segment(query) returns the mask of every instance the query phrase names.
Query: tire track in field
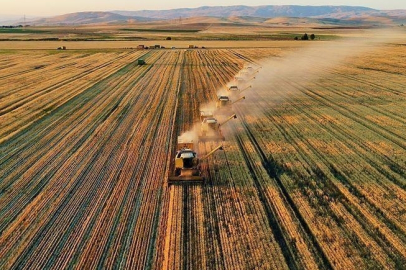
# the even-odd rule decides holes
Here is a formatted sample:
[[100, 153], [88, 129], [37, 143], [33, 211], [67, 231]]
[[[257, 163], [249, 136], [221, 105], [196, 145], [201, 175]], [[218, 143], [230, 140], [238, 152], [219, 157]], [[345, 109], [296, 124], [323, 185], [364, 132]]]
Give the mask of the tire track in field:
[[[110, 161], [107, 159], [110, 155], [101, 153], [103, 152], [108, 151], [113, 151], [109, 153], [116, 153], [115, 147], [111, 148], [111, 143], [108, 143], [109, 140], [107, 136], [115, 129], [115, 126], [110, 126], [106, 136], [102, 141], [107, 145], [95, 149], [97, 150], [92, 156], [97, 159], [90, 163], [95, 164], [90, 170], [86, 170], [86, 175], [92, 175], [88, 182], [91, 184], [90, 182], [95, 183], [94, 187], [89, 187], [90, 190], [105, 190], [101, 193], [97, 192], [97, 197], [95, 192], [90, 197], [94, 200], [100, 202], [99, 206], [92, 211], [90, 222], [93, 225], [83, 228], [90, 232], [94, 231], [96, 224], [93, 224], [99, 219], [99, 215], [103, 216], [104, 209], [102, 209], [103, 205], [108, 201], [111, 201], [111, 193], [110, 191], [112, 187], [111, 185], [115, 182], [104, 185], [99, 187], [98, 183], [102, 183], [100, 181], [104, 181], [97, 176], [92, 170], [96, 169], [96, 171], [102, 170], [106, 171], [109, 169], [102, 169], [103, 164], [111, 164], [107, 166], [115, 169], [117, 173], [117, 177], [121, 175], [121, 171], [122, 170], [118, 171], [117, 166], [114, 161]], [[151, 257], [154, 252], [154, 245], [153, 243], [157, 240], [154, 236], [155, 232], [154, 226], [156, 227], [156, 223], [152, 223], [150, 223], [154, 225], [144, 234], [148, 234], [137, 240], [137, 243], [133, 245], [132, 242], [128, 242], [125, 240], [126, 245], [122, 246], [126, 247], [130, 248], [125, 251], [126, 256], [120, 257], [123, 258], [116, 263], [123, 265], [148, 265], [151, 260]], [[162, 130], [154, 129], [154, 126], [159, 126], [156, 121], [160, 122], [164, 116], [163, 111], [166, 106], [166, 101], [171, 93], [171, 91], [164, 91], [163, 83], [158, 87], [162, 90], [159, 90], [163, 93], [162, 98], [164, 98], [155, 104], [158, 110], [156, 114], [161, 116], [150, 119], [154, 119], [155, 120], [148, 125], [150, 132], [146, 132], [150, 136], [145, 140], [151, 141], [155, 139], [156, 143], [160, 145], [165, 144], [164, 141], [168, 139], [162, 136]], [[140, 171], [144, 174], [135, 179], [141, 179], [143, 183], [138, 182], [139, 188], [137, 192], [132, 192], [132, 198], [131, 203], [135, 198], [140, 204], [148, 197], [143, 197], [151, 191], [143, 191], [139, 189], [148, 190], [152, 190], [161, 185], [160, 181], [146, 181], [142, 179], [150, 177], [156, 178], [157, 176], [153, 168], [157, 166], [156, 162]], [[137, 209], [131, 210], [132, 214], [128, 211], [130, 206], [126, 206], [127, 210], [126, 212], [133, 221], [130, 222], [130, 226], [135, 230], [131, 230], [131, 233], [135, 233], [132, 231], [139, 231], [143, 229], [146, 229], [144, 225], [142, 227], [139, 222], [141, 219], [144, 221], [152, 219], [156, 222], [159, 220], [159, 206], [152, 208], [150, 207], [149, 209], [153, 210], [154, 215], [153, 217], [149, 215], [148, 211]], [[37, 265], [43, 265], [47, 263], [54, 266], [57, 261], [52, 260], [47, 262], [43, 259], [38, 261], [38, 256], [43, 256], [43, 253], [39, 253], [40, 248], [36, 247], [35, 250], [35, 257], [31, 252], [30, 258], [26, 259], [31, 261], [26, 261], [21, 257], [21, 265], [24, 264], [28, 265], [33, 263], [37, 257], [35, 264]], [[102, 251], [102, 250], [98, 248], [94, 252], [87, 248], [85, 249], [92, 253], [91, 258], [99, 258], [92, 262], [88, 262], [89, 264], [98, 262], [104, 265], [104, 259], [100, 256], [105, 253], [98, 253]], [[84, 188], [82, 187], [74, 192], [75, 200], [71, 199], [68, 201], [84, 206], [85, 207], [87, 203], [89, 208], [92, 205], [88, 203], [90, 199], [86, 199], [87, 202], [79, 200], [77, 193]], [[124, 117], [128, 123], [126, 125], [130, 130], [133, 129], [133, 135], [136, 130], [134, 129], [131, 121], [135, 116], [135, 120], [138, 115], [131, 113], [131, 118]], [[57, 242], [57, 250], [62, 250], [73, 247], [70, 244], [68, 245], [69, 242]], [[156, 153], [159, 146], [154, 149], [150, 148], [148, 151], [142, 152], [145, 160], [148, 156], [148, 152], [150, 155], [152, 151]], [[143, 256], [135, 257], [131, 256], [134, 254], [134, 250], [144, 250]], [[75, 207], [68, 207], [70, 208], [62, 207], [63, 211], [72, 217], [73, 213], [65, 212], [71, 209], [75, 209]], [[148, 243], [141, 239], [149, 239], [149, 244], [145, 245], [146, 249], [140, 248], [139, 244]], [[81, 221], [85, 216], [82, 214], [78, 213], [73, 215]], [[65, 228], [67, 235], [72, 233], [72, 228], [70, 227]], [[42, 246], [51, 242], [48, 241], [41, 241], [42, 248], [51, 248]], [[129, 235], [124, 235], [122, 239], [134, 239]], [[46, 233], [47, 237], [51, 235], [57, 235], [58, 237], [62, 237], [58, 233], [56, 234]], [[108, 221], [108, 226], [114, 228], [114, 223]], [[120, 112], [116, 111], [108, 118], [109, 120], [112, 116], [114, 114], [119, 117], [118, 113]], [[54, 227], [58, 227], [58, 230], [62, 229], [65, 224], [62, 226], [51, 225]], [[150, 117], [154, 112], [148, 110], [147, 115]], [[111, 238], [101, 238], [105, 241], [111, 241]], [[114, 245], [107, 248], [112, 249], [118, 248]], [[145, 106], [138, 106], [136, 107], [144, 110]], [[123, 142], [118, 145], [131, 145]], [[120, 131], [124, 134], [128, 134], [128, 130], [126, 131]], [[55, 220], [60, 224], [62, 218]], [[154, 100], [154, 98], [150, 96], [150, 100]], [[147, 237], [150, 233], [153, 237]], [[162, 175], [165, 169], [161, 169], [162, 173]], [[81, 261], [81, 257], [76, 259]], [[141, 93], [147, 93], [145, 90]], [[155, 76], [159, 76], [158, 72]], [[159, 79], [154, 81], [159, 82]], [[103, 163], [102, 159], [106, 160]], [[101, 161], [96, 163], [96, 160]], [[139, 215], [135, 212], [138, 211]], [[118, 123], [121, 123], [121, 119]], [[163, 125], [164, 128], [167, 125]], [[94, 138], [94, 139], [99, 141], [98, 139]], [[105, 214], [109, 214], [106, 211]], [[123, 227], [127, 229], [127, 226]], [[81, 240], [85, 242], [85, 239]], [[47, 251], [46, 254], [50, 254]], [[68, 254], [65, 251], [64, 254]], [[107, 123], [104, 124], [106, 127]], [[134, 181], [128, 182], [133, 183]], [[85, 259], [87, 258], [82, 258], [82, 260]], [[70, 239], [66, 241], [71, 241]], [[137, 223], [135, 220], [138, 220]], [[84, 232], [82, 233], [89, 234]], [[97, 234], [94, 236], [97, 237]], [[134, 149], [130, 150], [133, 151]], [[100, 224], [99, 222], [96, 223]], [[113, 156], [110, 157], [113, 158]], [[61, 215], [61, 213], [58, 214]]]
[[[309, 149], [312, 149], [314, 155], [326, 165], [337, 180], [343, 183], [344, 186], [349, 188], [350, 192], [354, 194], [357, 198], [364, 198], [364, 203], [367, 203], [374, 213], [380, 213], [381, 207], [364, 196], [360, 190], [347, 179], [347, 178], [337, 167], [337, 159], [333, 162], [319, 154], [318, 150], [300, 135], [300, 131], [293, 125], [291, 127], [299, 139], [306, 144]], [[370, 229], [374, 227], [374, 223], [366, 222], [367, 218], [361, 219], [364, 215], [357, 208], [355, 214], [353, 209], [349, 209], [348, 204], [344, 204], [348, 211], [353, 214], [356, 220], [362, 224], [366, 230], [371, 236], [376, 241], [382, 245], [393, 260], [398, 263], [403, 263], [396, 258], [401, 258], [403, 255], [397, 252], [401, 251], [394, 252], [390, 247], [394, 245], [386, 236], [381, 237]], [[350, 149], [357, 149], [358, 143], [362, 144], [359, 139], [352, 136], [352, 132], [345, 129], [347, 128], [339, 127], [332, 123], [331, 125], [336, 128], [331, 128], [327, 125], [322, 128], [326, 129], [328, 134], [335, 134], [335, 136], [339, 135], [340, 141], [346, 143]], [[403, 229], [399, 227], [400, 225], [382, 213], [382, 215], [376, 215], [376, 218], [388, 226], [397, 237], [404, 240]], [[367, 150], [363, 151], [365, 152], [361, 152], [356, 151], [355, 153], [361, 160], [364, 159], [369, 163], [379, 172], [384, 176], [393, 181], [393, 178], [382, 170], [381, 165], [376, 163], [374, 159], [370, 158]], [[306, 109], [308, 105], [302, 105], [303, 109], [296, 105], [295, 108], [312, 121], [316, 121]], [[346, 197], [338, 187], [331, 186], [335, 188], [331, 193], [341, 193], [344, 199]], [[272, 115], [281, 116], [276, 110], [272, 111]], [[287, 131], [281, 126], [283, 133], [287, 134], [293, 131]], [[392, 256], [392, 253], [397, 253], [396, 256]], [[267, 116], [271, 119], [271, 113]], [[320, 169], [317, 173], [323, 173]], [[347, 164], [352, 164], [349, 160]], [[293, 144], [294, 140], [292, 139], [291, 143]], [[367, 149], [367, 146], [363, 146]]]
[[[275, 180], [275, 182], [279, 188], [283, 196], [299, 221], [303, 229], [308, 237], [309, 241], [317, 252], [313, 252], [318, 260], [322, 269], [334, 269], [330, 262], [326, 254], [318, 242], [316, 237], [311, 230], [305, 219], [300, 212], [292, 198], [279, 177], [278, 173], [275, 169], [275, 165], [271, 164], [263, 151], [261, 147], [255, 138], [248, 125], [242, 117], [241, 122], [248, 136], [250, 141], [254, 147], [262, 162], [262, 165], [268, 174], [270, 178]], [[266, 194], [263, 193], [260, 183], [256, 182], [257, 189], [259, 194], [261, 194], [262, 200], [264, 202], [266, 201]], [[244, 117], [244, 113], [238, 108], [236, 108], [238, 115]], [[264, 203], [264, 207], [268, 208], [267, 212], [272, 213], [269, 204]], [[288, 262], [289, 257], [294, 257], [294, 254], [284, 254], [284, 255]], [[281, 243], [281, 248], [288, 246], [285, 239], [285, 243]], [[282, 229], [279, 229], [278, 236], [282, 238]], [[242, 147], [242, 152], [246, 151]]]
[[[343, 141], [348, 142], [346, 141], [352, 142], [353, 138], [347, 137], [352, 132], [346, 132], [345, 129], [341, 129], [337, 127], [337, 128], [333, 130], [329, 130], [330, 134], [332, 134], [338, 132], [342, 134], [346, 139]], [[269, 107], [268, 107], [270, 111], [267, 116], [272, 122], [273, 116], [279, 117], [281, 116], [278, 110], [271, 110], [272, 106], [272, 105], [268, 103]], [[309, 115], [308, 110], [312, 108], [305, 108], [309, 105], [304, 104], [304, 109], [300, 111], [300, 113], [306, 115], [311, 118], [310, 113]], [[291, 130], [285, 130], [281, 124], [277, 124], [278, 127], [279, 125], [282, 130], [281, 129], [281, 134], [286, 134], [283, 136], [285, 136], [293, 131]], [[300, 131], [295, 129], [295, 125], [291, 125], [291, 129], [295, 130], [295, 134], [300, 138]], [[307, 144], [309, 148], [313, 149], [313, 152], [317, 154], [317, 149], [315, 149], [312, 145], [308, 144]], [[361, 224], [365, 224], [365, 222], [364, 221], [359, 219], [358, 216], [353, 214], [355, 218], [359, 220]], [[300, 106], [294, 105], [294, 108], [300, 110]], [[293, 139], [288, 141], [293, 144], [293, 146], [295, 142]], [[324, 158], [318, 155], [319, 159], [324, 160]], [[263, 100], [267, 100], [266, 96], [261, 98]], [[388, 254], [391, 254], [391, 251], [387, 248]], [[336, 176], [337, 176], [338, 172], [334, 173], [335, 172], [331, 172]], [[285, 83], [290, 84], [290, 81], [285, 81]], [[396, 261], [396, 257], [391, 256], [395, 261]], [[305, 141], [303, 137], [301, 141], [307, 142]], [[357, 153], [357, 154], [361, 157], [361, 153]], [[383, 243], [379, 240], [378, 238], [378, 243]], [[299, 146], [295, 147], [295, 148], [299, 149]], [[371, 229], [367, 231], [371, 233]], [[303, 157], [304, 160], [306, 160], [306, 157]], [[329, 163], [331, 162], [327, 162], [327, 167]], [[325, 126], [326, 129], [329, 126]], [[355, 194], [357, 196], [361, 194]], [[300, 153], [300, 150], [297, 151]], [[311, 119], [314, 120], [315, 122], [315, 119]], [[350, 148], [352, 148], [351, 145]], [[315, 163], [314, 160], [313, 163]], [[353, 213], [353, 211], [350, 212]], [[269, 96], [268, 99], [269, 101]], [[369, 226], [370, 227], [373, 225]], [[399, 253], [398, 256], [399, 258]]]
[[[386, 252], [391, 258], [394, 262], [398, 261], [399, 262], [398, 258], [402, 257], [402, 255], [396, 251], [392, 251], [392, 243], [388, 238], [377, 235], [376, 232], [371, 229], [375, 225], [366, 220], [368, 220], [360, 210], [356, 208], [354, 209], [349, 207], [350, 203], [345, 194], [332, 181], [332, 185], [329, 186], [330, 192], [332, 194], [341, 194], [343, 199], [345, 199], [347, 203], [343, 203], [344, 206], [351, 215], [362, 225], [365, 230]], [[311, 149], [314, 155], [325, 164], [329, 168], [336, 179], [343, 183], [345, 187], [350, 187], [351, 193], [360, 198], [364, 197], [358, 190], [340, 171], [341, 170], [336, 169], [337, 162], [333, 163], [336, 165], [334, 165], [328, 160], [319, 154], [317, 150], [301, 136], [299, 130], [296, 130], [293, 126], [291, 127], [297, 136], [305, 145]], [[325, 181], [331, 181], [318, 166], [318, 170], [314, 171], [320, 179], [323, 175]], [[371, 202], [368, 202], [370, 207], [376, 210], [375, 211], [379, 208]], [[288, 131], [281, 126], [280, 127], [285, 134], [292, 133], [292, 130]], [[292, 137], [290, 143], [295, 144], [295, 142]], [[308, 155], [302, 157], [311, 160]], [[304, 111], [301, 112], [306, 115], [308, 114]], [[295, 147], [298, 149], [300, 148], [297, 144]], [[312, 164], [316, 164], [316, 162], [312, 160]], [[279, 113], [274, 112], [275, 116]], [[388, 220], [383, 222], [387, 224]]]

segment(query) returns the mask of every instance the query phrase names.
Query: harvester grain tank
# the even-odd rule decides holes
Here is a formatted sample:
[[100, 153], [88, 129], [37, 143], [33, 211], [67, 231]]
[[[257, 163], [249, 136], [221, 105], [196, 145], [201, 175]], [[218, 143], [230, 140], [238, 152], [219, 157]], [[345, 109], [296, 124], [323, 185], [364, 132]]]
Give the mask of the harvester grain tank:
[[211, 111], [202, 111], [204, 110], [200, 111], [200, 121], [202, 121], [206, 118], [214, 117], [213, 112]]
[[218, 146], [205, 156], [202, 158], [198, 158], [197, 154], [194, 150], [194, 142], [191, 140], [183, 140], [178, 136], [178, 150], [175, 156], [175, 170], [174, 175], [168, 178], [168, 184], [185, 183], [197, 183], [205, 181], [201, 174], [201, 170], [200, 165], [202, 160], [206, 159], [213, 154], [218, 150], [222, 150], [222, 145]]

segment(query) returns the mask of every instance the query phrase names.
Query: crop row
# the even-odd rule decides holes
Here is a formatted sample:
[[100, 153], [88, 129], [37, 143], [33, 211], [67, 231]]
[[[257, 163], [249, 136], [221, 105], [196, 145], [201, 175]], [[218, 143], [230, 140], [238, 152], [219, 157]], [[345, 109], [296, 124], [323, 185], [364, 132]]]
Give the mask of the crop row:
[[155, 244], [161, 212], [161, 196], [163, 192], [163, 182], [168, 172], [167, 154], [172, 141], [170, 135], [174, 127], [174, 114], [181, 58], [171, 53], [155, 52], [146, 58], [152, 65], [136, 66], [136, 57], [127, 60], [124, 66], [65, 102], [54, 110], [1, 144], [1, 189], [2, 195], [0, 201], [3, 216], [0, 234], [0, 266], [8, 268], [55, 268], [74, 267], [78, 268], [111, 267], [131, 268], [137, 266], [150, 264], [155, 254]]
[[[26, 59], [11, 59], [11, 62], [15, 62], [14, 68], [6, 68], [2, 70], [2, 74], [9, 74], [9, 76], [5, 75], [0, 78], [0, 94], [2, 98], [0, 100], [0, 120], [1, 124], [0, 134], [1, 142], [26, 127], [40, 118], [50, 113], [55, 109], [72, 98], [78, 95], [95, 84], [122, 68], [130, 62], [134, 61], [142, 54], [139, 52], [132, 53], [83, 55], [82, 57], [66, 55], [53, 56], [54, 60], [41, 58], [37, 59], [32, 56], [33, 61], [26, 61]], [[16, 69], [21, 70], [16, 77]], [[32, 62], [37, 63], [34, 67]], [[40, 60], [43, 64], [39, 66]]]
[[[385, 156], [380, 148], [370, 144], [368, 140], [379, 141], [403, 151], [402, 142], [404, 138], [391, 132], [385, 127], [380, 127], [372, 122], [367, 117], [372, 106], [366, 108], [350, 99], [345, 99], [345, 91], [351, 86], [359, 87], [367, 91], [376, 91], [357, 82], [348, 83], [346, 70], [336, 68], [332, 80], [337, 82], [335, 87], [328, 87], [327, 79], [321, 83], [306, 79], [307, 73], [294, 82], [283, 74], [276, 74], [271, 91], [260, 87], [252, 97], [253, 103], [261, 106], [256, 115], [247, 108], [252, 104], [245, 103], [241, 113], [245, 115], [244, 120], [262, 148], [266, 150], [268, 158], [274, 161], [273, 168], [279, 176], [298, 209], [332, 264], [337, 267], [344, 268], [363, 263], [390, 268], [404, 264], [404, 242], [403, 219], [404, 195], [402, 169], [392, 169], [405, 167], [391, 156]], [[385, 95], [393, 107], [399, 108], [404, 100], [390, 97], [390, 88]], [[405, 118], [396, 120], [402, 124]], [[399, 116], [391, 116], [392, 121]], [[343, 72], [343, 77], [336, 76]], [[311, 215], [314, 211], [318, 216]], [[327, 223], [328, 227], [320, 226]]]
[[[261, 49], [158, 50], [149, 52], [101, 53], [63, 52], [52, 54], [37, 51], [34, 56], [15, 54], [0, 57], [0, 176], [0, 268], [14, 269], [87, 268], [222, 269], [304, 269], [401, 268], [406, 264], [406, 244], [405, 119], [403, 111], [405, 100], [404, 63], [397, 60], [405, 53], [397, 47], [390, 51], [377, 50], [371, 63], [359, 56], [333, 67], [326, 67], [322, 60], [309, 55], [305, 62], [313, 62], [314, 68], [292, 74], [267, 64], [257, 75], [252, 88], [244, 93], [246, 99], [229, 110], [239, 116], [222, 128], [226, 138], [223, 149], [202, 163], [203, 173], [207, 180], [203, 185], [167, 186], [167, 176], [172, 172], [177, 136], [194, 128], [199, 120], [199, 109], [213, 106], [217, 96], [247, 62], [258, 65], [261, 58], [282, 55], [281, 48]], [[201, 157], [220, 142], [199, 142], [197, 150]], [[135, 61], [143, 55], [147, 65], [138, 66]]]

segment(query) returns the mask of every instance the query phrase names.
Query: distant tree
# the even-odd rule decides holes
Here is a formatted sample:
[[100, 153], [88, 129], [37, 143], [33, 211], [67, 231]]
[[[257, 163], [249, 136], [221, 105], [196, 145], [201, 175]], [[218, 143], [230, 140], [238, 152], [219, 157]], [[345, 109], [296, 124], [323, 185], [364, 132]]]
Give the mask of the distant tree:
[[309, 40], [309, 38], [306, 32], [301, 38], [301, 40]]
[[172, 38], [171, 37], [167, 37], [166, 40], [172, 40]]
[[297, 36], [293, 39], [295, 40], [298, 40], [299, 38]]
[[313, 34], [311, 34], [310, 37], [311, 40], [314, 40], [316, 36]]

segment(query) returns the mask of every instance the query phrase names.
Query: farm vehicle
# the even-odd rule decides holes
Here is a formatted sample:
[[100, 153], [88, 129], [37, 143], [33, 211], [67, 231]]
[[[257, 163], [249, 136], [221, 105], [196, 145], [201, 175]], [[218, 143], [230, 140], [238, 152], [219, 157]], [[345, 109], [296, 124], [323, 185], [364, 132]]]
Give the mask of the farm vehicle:
[[225, 140], [225, 138], [223, 134], [222, 133], [221, 128], [224, 124], [233, 119], [237, 118], [236, 114], [234, 114], [229, 117], [220, 123], [219, 123], [215, 117], [212, 117], [204, 118], [201, 124], [199, 139], [199, 141], [218, 140]]
[[219, 145], [203, 157], [199, 158], [194, 148], [195, 146], [193, 140], [183, 140], [178, 136], [178, 150], [176, 153], [174, 162], [175, 168], [174, 175], [168, 177], [168, 184], [175, 184], [200, 183], [204, 181], [204, 177], [200, 174], [202, 173], [201, 166], [202, 162], [209, 157], [219, 150], [223, 150], [223, 146]]
[[245, 99], [245, 96], [241, 97], [234, 101], [233, 101], [227, 96], [219, 96], [217, 101], [216, 104], [216, 108], [222, 109], [223, 108], [231, 108], [232, 105], [241, 100]]

